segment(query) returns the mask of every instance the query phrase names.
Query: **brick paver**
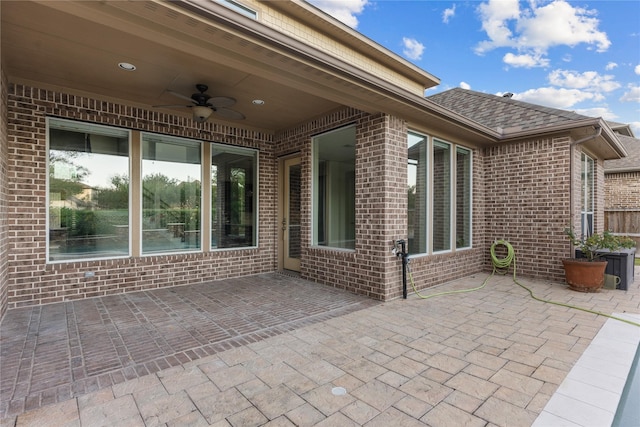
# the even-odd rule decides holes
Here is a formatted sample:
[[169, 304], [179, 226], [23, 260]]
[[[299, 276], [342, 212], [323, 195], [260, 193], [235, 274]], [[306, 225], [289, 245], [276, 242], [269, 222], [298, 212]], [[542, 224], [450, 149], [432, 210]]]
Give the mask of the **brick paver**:
[[[173, 367], [214, 354], [255, 342], [333, 317], [378, 304], [372, 300], [279, 274], [267, 274], [200, 285], [186, 286], [11, 310], [6, 315], [0, 327], [2, 365], [0, 369], [0, 417], [11, 416], [49, 404], [65, 400]], [[168, 392], [181, 387], [186, 378], [167, 383]], [[241, 359], [225, 361], [234, 365]], [[236, 357], [241, 357], [238, 352], [231, 352]]]
[[[236, 299], [225, 308], [219, 299], [214, 305], [225, 314], [197, 310], [208, 304], [200, 289], [173, 289], [164, 301], [155, 291], [152, 298], [140, 295], [119, 305], [106, 301], [91, 304], [107, 311], [86, 311], [87, 325], [75, 324], [77, 307], [66, 306], [10, 311], [3, 324], [3, 393], [20, 391], [25, 397], [21, 404], [3, 398], [3, 421], [8, 425], [92, 425], [337, 426], [367, 426], [411, 425], [529, 426], [535, 419], [607, 318], [532, 300], [524, 290], [514, 285], [509, 277], [494, 277], [483, 290], [425, 300], [414, 297], [381, 304], [296, 279], [280, 280], [270, 275], [241, 279], [241, 285], [252, 283], [251, 291], [243, 295], [246, 312]], [[639, 274], [629, 291], [604, 290], [598, 294], [582, 294], [567, 290], [563, 285], [522, 279], [538, 296], [600, 310], [640, 312]], [[320, 307], [330, 298], [345, 298], [345, 304], [328, 313], [313, 309], [311, 318], [299, 317], [294, 300], [285, 301], [286, 311], [271, 298], [266, 298], [278, 312], [288, 312], [282, 325], [273, 324], [273, 313], [259, 314], [261, 329], [243, 336], [254, 309], [263, 300], [262, 279], [272, 295], [301, 286], [306, 298], [317, 298]], [[112, 346], [94, 340], [97, 355], [104, 351], [106, 366], [114, 367], [114, 355], [121, 365], [130, 357], [138, 362], [110, 371], [94, 362], [90, 376], [87, 361], [73, 358], [85, 356], [83, 332], [74, 337], [71, 331], [99, 325], [98, 319], [109, 320], [103, 330]], [[79, 387], [73, 382], [57, 394], [65, 375], [57, 374], [46, 380], [43, 367], [65, 369], [59, 360], [38, 360], [40, 354], [58, 358], [56, 349], [65, 348], [69, 372], [79, 368], [90, 382]], [[225, 319], [217, 327], [237, 336], [234, 345], [202, 342], [218, 315]], [[474, 287], [485, 278], [477, 275], [439, 287], [438, 291]], [[152, 353], [162, 347], [168, 351], [151, 363], [140, 360], [145, 344]], [[134, 329], [143, 337], [153, 337], [136, 345], [118, 329]], [[33, 378], [38, 378], [36, 399], [30, 393]], [[231, 320], [229, 307], [233, 307], [239, 320]], [[188, 346], [178, 349], [180, 333]], [[343, 387], [346, 394], [334, 394], [335, 387]], [[5, 352], [5, 342], [18, 356]], [[79, 353], [70, 353], [75, 346], [84, 349]], [[161, 311], [152, 308], [163, 300]], [[16, 370], [9, 381], [4, 374]], [[314, 302], [305, 299], [305, 308]], [[72, 326], [62, 329], [61, 322]]]

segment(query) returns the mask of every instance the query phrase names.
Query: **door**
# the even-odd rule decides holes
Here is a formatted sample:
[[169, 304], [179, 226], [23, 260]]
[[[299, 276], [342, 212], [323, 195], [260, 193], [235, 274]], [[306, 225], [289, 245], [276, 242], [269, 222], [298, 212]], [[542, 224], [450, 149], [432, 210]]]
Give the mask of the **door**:
[[282, 198], [283, 202], [281, 223], [282, 239], [282, 265], [285, 270], [300, 271], [301, 241], [301, 170], [300, 157], [286, 159], [283, 162], [283, 193]]

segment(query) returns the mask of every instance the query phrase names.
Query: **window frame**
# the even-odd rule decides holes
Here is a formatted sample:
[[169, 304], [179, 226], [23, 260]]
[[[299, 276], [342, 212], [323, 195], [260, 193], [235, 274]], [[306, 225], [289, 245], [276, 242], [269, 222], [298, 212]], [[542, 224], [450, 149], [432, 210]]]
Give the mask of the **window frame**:
[[[204, 148], [205, 142], [200, 140], [150, 132], [140, 132], [140, 137], [139, 141], [140, 147], [140, 151], [139, 166], [140, 176], [135, 177], [140, 188], [139, 209], [139, 228], [138, 232], [139, 252], [141, 257], [145, 257], [163, 255], [203, 253], [204, 249], [205, 235], [207, 231], [204, 227], [203, 221], [204, 217], [204, 197], [203, 193], [205, 172], [204, 159]], [[144, 247], [144, 233], [145, 229], [143, 225], [144, 213], [144, 171], [143, 163], [145, 159], [144, 148], [144, 139], [147, 135], [153, 138], [168, 140], [181, 141], [198, 144], [200, 157], [200, 178], [199, 219], [200, 227], [199, 246], [195, 249], [186, 249], [150, 251], [145, 252]]]
[[[432, 246], [431, 242], [432, 234], [431, 219], [432, 213], [430, 207], [432, 205], [430, 198], [432, 190], [431, 183], [432, 179], [430, 178], [432, 166], [431, 143], [432, 138], [428, 135], [417, 131], [409, 130], [406, 135], [413, 134], [414, 136], [422, 138], [425, 142], [425, 159], [426, 165], [424, 170], [426, 174], [422, 177], [418, 176], [419, 170], [416, 170], [416, 189], [418, 186], [418, 179], [423, 177], [424, 181], [422, 196], [424, 199], [424, 222], [422, 225], [425, 231], [421, 238], [425, 244], [425, 252], [417, 252], [416, 255], [422, 255], [429, 254]], [[409, 167], [409, 159], [407, 155], [407, 167]], [[408, 247], [409, 251], [412, 250], [411, 246]], [[408, 211], [407, 213], [407, 219], [409, 218]], [[407, 150], [409, 148], [407, 142]], [[407, 228], [407, 236], [409, 230]]]
[[[473, 245], [473, 190], [474, 186], [473, 173], [473, 150], [469, 148], [456, 144], [455, 149], [456, 156], [455, 157], [456, 167], [454, 171], [455, 189], [456, 205], [454, 215], [454, 224], [455, 226], [453, 235], [455, 244], [454, 247], [456, 251], [472, 249]], [[468, 152], [469, 160], [469, 217], [468, 221], [469, 233], [469, 243], [465, 246], [458, 247], [457, 242], [458, 231], [457, 222], [457, 216], [459, 207], [457, 203], [458, 191], [457, 186], [458, 182], [457, 155], [459, 150], [463, 150]]]
[[[46, 157], [45, 198], [46, 220], [45, 264], [53, 264], [74, 263], [88, 261], [120, 259], [200, 253], [209, 253], [234, 250], [254, 250], [260, 246], [260, 150], [255, 148], [157, 133], [134, 130], [115, 126], [47, 116], [45, 142]], [[65, 122], [70, 131], [86, 131], [90, 133], [91, 129], [104, 129], [99, 134], [115, 136], [126, 133], [129, 187], [127, 200], [128, 206], [127, 218], [128, 246], [126, 254], [72, 258], [68, 257], [51, 260], [50, 245], [50, 228], [51, 224], [50, 203], [50, 130], [53, 122], [60, 124], [59, 129], [64, 130]], [[200, 217], [199, 221], [200, 243], [198, 248], [173, 249], [143, 252], [143, 178], [144, 142], [145, 134], [156, 140], [178, 140], [198, 144], [200, 159], [199, 165], [200, 169], [200, 192], [199, 203]], [[212, 203], [211, 193], [212, 151], [216, 146], [250, 156], [253, 164], [252, 219], [252, 244], [247, 246], [212, 247], [211, 241], [213, 232], [211, 213]]]
[[[409, 149], [408, 143], [409, 133], [424, 138], [427, 144], [427, 171], [426, 176], [427, 182], [425, 186], [426, 194], [425, 233], [422, 237], [426, 239], [426, 252], [410, 254], [410, 258], [463, 251], [473, 249], [473, 191], [474, 187], [473, 174], [474, 167], [473, 162], [474, 157], [472, 148], [421, 132], [409, 128], [407, 132], [407, 149]], [[434, 250], [434, 199], [434, 146], [435, 142], [448, 145], [449, 149], [449, 215], [449, 249]], [[457, 248], [457, 215], [459, 207], [457, 203], [458, 190], [457, 161], [458, 149], [465, 150], [469, 156], [469, 245]], [[409, 165], [409, 160], [407, 155], [407, 169]]]
[[[596, 160], [584, 152], [582, 152], [580, 164], [581, 170], [580, 192], [581, 196], [580, 204], [581, 230], [581, 234], [582, 238], [586, 238], [594, 233], [595, 218], [595, 214], [596, 168]], [[591, 223], [585, 220], [591, 218]], [[590, 202], [591, 206], [585, 206]], [[590, 180], [586, 179], [590, 176]], [[590, 190], [590, 198], [588, 195]]]
[[[254, 164], [253, 203], [254, 207], [253, 212], [253, 220], [252, 229], [253, 227], [252, 238], [255, 244], [247, 246], [213, 247], [213, 216], [208, 222], [208, 228], [206, 237], [208, 241], [209, 248], [208, 252], [213, 252], [233, 250], [254, 249], [259, 248], [259, 203], [260, 151], [257, 149], [214, 142], [210, 142], [208, 152], [208, 166], [209, 171], [208, 176], [207, 191], [211, 192], [213, 183], [212, 170], [213, 166], [212, 159], [212, 154], [214, 146], [224, 147], [233, 151], [251, 153], [253, 154]], [[211, 195], [209, 198], [209, 206], [205, 207], [209, 212], [213, 212], [213, 200]], [[203, 189], [205, 184], [203, 179]], [[203, 196], [204, 198], [204, 191], [202, 191]]]
[[[355, 217], [357, 217], [355, 211], [356, 207], [357, 189], [356, 181], [357, 155], [356, 147], [357, 143], [357, 130], [356, 125], [352, 123], [317, 134], [312, 136], [311, 141], [311, 206], [312, 217], [310, 238], [311, 238], [310, 246], [315, 249], [332, 250], [350, 252], [355, 252], [357, 246]], [[353, 145], [354, 155], [353, 159], [354, 175], [354, 190], [353, 194], [354, 198], [353, 202], [354, 216], [354, 248], [348, 248], [319, 243], [318, 229], [319, 227], [319, 212], [317, 198], [317, 194], [319, 182], [319, 163], [317, 158], [318, 154], [320, 138], [339, 132], [348, 130], [353, 129], [354, 134]], [[326, 221], [324, 222], [325, 228], [325, 236], [329, 232]], [[323, 208], [326, 212], [327, 207], [326, 198], [325, 196]], [[326, 194], [327, 185], [326, 180], [323, 187]]]
[[[45, 228], [46, 226], [45, 264], [58, 264], [80, 262], [85, 262], [115, 259], [124, 259], [131, 258], [133, 254], [132, 222], [133, 218], [132, 200], [133, 158], [133, 150], [132, 133], [130, 129], [119, 127], [75, 120], [71, 120], [52, 116], [45, 117], [46, 135], [45, 139], [46, 153], [45, 201], [46, 213]], [[61, 126], [53, 129], [64, 129], [65, 124], [72, 130], [85, 129], [89, 131], [92, 129], [104, 129], [103, 134], [127, 133], [128, 164], [127, 171], [129, 180], [128, 203], [127, 211], [128, 223], [127, 243], [128, 249], [126, 254], [119, 255], [97, 256], [52, 260], [50, 248], [51, 244], [50, 233], [51, 228], [50, 217], [50, 183], [50, 156], [51, 145], [50, 136], [52, 123], [57, 123]]]
[[[453, 237], [455, 234], [455, 225], [454, 221], [455, 207], [455, 189], [453, 185], [454, 181], [454, 156], [451, 154], [455, 152], [455, 145], [440, 138], [432, 138], [430, 147], [431, 167], [429, 172], [431, 193], [430, 202], [431, 220], [429, 224], [431, 233], [430, 247], [433, 254], [448, 253], [453, 251]], [[435, 223], [436, 219], [435, 210], [435, 149], [436, 143], [446, 145], [449, 153], [448, 160], [448, 218], [449, 222], [448, 227], [448, 248], [435, 250]]]

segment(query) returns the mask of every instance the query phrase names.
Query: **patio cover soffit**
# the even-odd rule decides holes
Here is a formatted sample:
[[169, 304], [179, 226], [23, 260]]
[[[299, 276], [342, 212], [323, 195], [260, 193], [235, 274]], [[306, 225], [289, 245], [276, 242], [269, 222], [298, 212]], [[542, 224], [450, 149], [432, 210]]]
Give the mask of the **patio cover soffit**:
[[[472, 142], [490, 143], [500, 136], [497, 132], [428, 101], [422, 95], [398, 86], [260, 23], [212, 2], [206, 11], [185, 1], [174, 2], [142, 1], [129, 2], [1, 1], [2, 10], [2, 65], [11, 82], [31, 84], [83, 94], [97, 94], [106, 99], [146, 108], [154, 105], [182, 104], [182, 100], [170, 94], [167, 90], [187, 95], [193, 93], [195, 83], [208, 83], [211, 95], [232, 96], [239, 102], [233, 107], [248, 116], [238, 126], [271, 132], [286, 129], [344, 106], [352, 107], [371, 113], [384, 113], [398, 116], [411, 122], [426, 123], [433, 131], [456, 135]], [[354, 49], [378, 55], [385, 64], [428, 87], [438, 80], [350, 30], [336, 26], [337, 37], [343, 41], [350, 40]], [[308, 15], [307, 19], [325, 24], [319, 11], [302, 7], [296, 2], [286, 7]], [[116, 64], [122, 61], [134, 63], [138, 68], [135, 72], [127, 73], [117, 69]], [[160, 109], [156, 111], [189, 115], [189, 109]], [[265, 99], [266, 103], [261, 109], [250, 103], [255, 98]]]

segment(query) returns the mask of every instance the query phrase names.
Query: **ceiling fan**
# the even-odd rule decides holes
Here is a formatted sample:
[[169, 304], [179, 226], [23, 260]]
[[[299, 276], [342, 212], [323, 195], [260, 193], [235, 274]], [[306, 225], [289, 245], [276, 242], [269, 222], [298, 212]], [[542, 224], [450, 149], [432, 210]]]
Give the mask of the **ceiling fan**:
[[213, 97], [207, 94], [208, 86], [204, 84], [196, 84], [197, 93], [193, 93], [190, 97], [171, 91], [167, 91], [177, 97], [190, 101], [193, 104], [187, 105], [157, 105], [153, 107], [183, 107], [192, 109], [194, 122], [203, 123], [214, 113], [225, 119], [236, 120], [241, 120], [245, 118], [243, 114], [227, 107], [233, 106], [236, 102], [234, 98], [222, 96], [217, 96]]

